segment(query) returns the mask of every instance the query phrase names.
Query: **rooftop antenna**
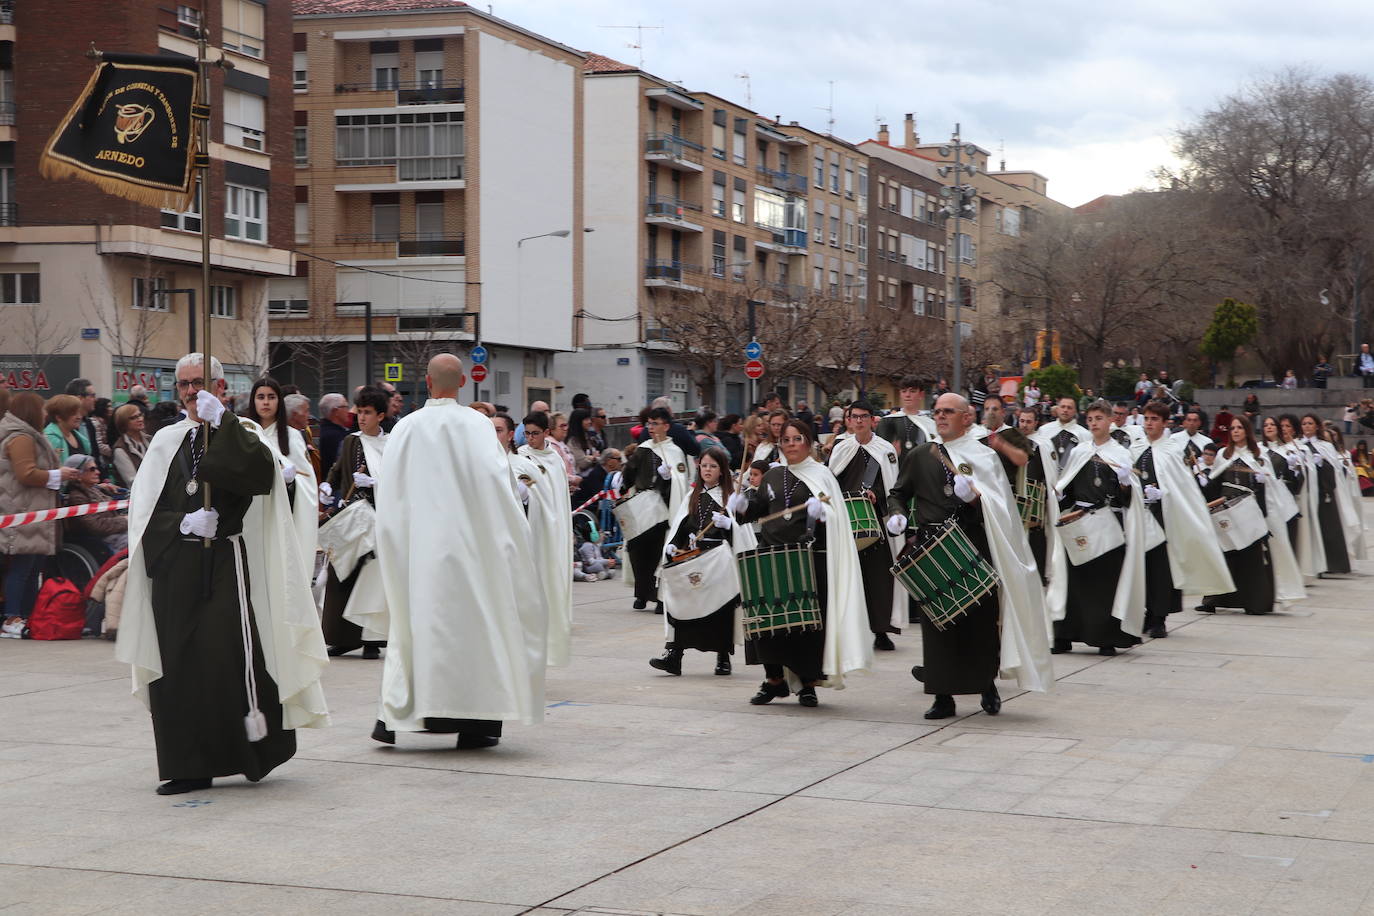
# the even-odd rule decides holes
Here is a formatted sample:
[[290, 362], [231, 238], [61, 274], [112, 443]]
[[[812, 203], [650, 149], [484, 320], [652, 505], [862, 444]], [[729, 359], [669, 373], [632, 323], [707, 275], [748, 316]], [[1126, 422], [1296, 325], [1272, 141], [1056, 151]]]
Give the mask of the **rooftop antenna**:
[[880, 115], [878, 106], [875, 103], [874, 114], [874, 137], [876, 137], [881, 128], [884, 118]]
[[828, 115], [827, 126], [827, 133], [832, 136], [834, 135], [835, 118], [834, 115], [834, 80], [828, 81], [829, 91], [829, 104], [825, 107], [817, 107], [817, 110], [825, 111]]
[[735, 78], [743, 80], [745, 86], [746, 102], [746, 107], [752, 110], [752, 102], [751, 79], [749, 73], [747, 71], [734, 74]]
[[601, 28], [614, 29], [630, 29], [636, 31], [636, 42], [627, 43], [626, 47], [638, 50], [638, 69], [643, 70], [644, 60], [644, 31], [649, 30], [663, 30], [663, 26], [646, 26], [641, 23], [631, 26], [601, 26]]
[[1005, 146], [1005, 142], [1003, 138], [1002, 140], [999, 140], [999, 150], [1000, 166], [999, 171], [1006, 172]]

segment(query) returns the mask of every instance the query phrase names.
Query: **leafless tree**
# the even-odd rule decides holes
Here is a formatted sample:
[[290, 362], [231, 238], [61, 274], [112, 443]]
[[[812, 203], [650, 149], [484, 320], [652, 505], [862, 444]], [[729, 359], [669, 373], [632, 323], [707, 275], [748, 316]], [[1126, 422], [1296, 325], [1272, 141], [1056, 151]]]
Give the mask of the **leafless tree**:
[[95, 283], [87, 276], [81, 280], [87, 296], [81, 308], [83, 316], [89, 324], [100, 329], [100, 346], [110, 355], [115, 366], [124, 372], [137, 373], [143, 366], [143, 362], [158, 335], [171, 317], [167, 296], [154, 296], [155, 285], [161, 278], [152, 257], [144, 256], [139, 277], [144, 282], [144, 301], [124, 307], [108, 273], [102, 273], [103, 282]]
[[28, 306], [11, 306], [7, 308], [7, 319], [0, 330], [0, 349], [28, 356], [36, 372], [44, 373], [52, 357], [64, 352], [76, 338], [77, 330], [53, 319], [51, 310], [38, 305]]

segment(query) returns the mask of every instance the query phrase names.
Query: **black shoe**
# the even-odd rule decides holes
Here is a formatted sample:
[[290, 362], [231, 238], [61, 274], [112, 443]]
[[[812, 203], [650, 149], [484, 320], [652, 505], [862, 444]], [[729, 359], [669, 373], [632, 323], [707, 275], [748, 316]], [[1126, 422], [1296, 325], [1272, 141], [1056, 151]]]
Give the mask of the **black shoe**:
[[917, 665], [912, 667], [910, 672], [913, 678], [919, 682], [923, 682], [923, 678], [924, 670], [923, 666]]
[[645, 610], [647, 606], [647, 600], [639, 598], [635, 598], [633, 605], [633, 610]]
[[804, 686], [798, 692], [798, 701], [801, 706], [809, 707], [813, 708], [819, 706], [819, 701], [814, 686]]
[[717, 663], [714, 672], [715, 675], [722, 676], [727, 676], [732, 674], [732, 665], [730, 657], [728, 653], [717, 653]]
[[924, 714], [924, 718], [928, 720], [934, 720], [952, 717], [956, 715], [956, 706], [952, 695], [936, 695], [934, 703]]
[[749, 702], [753, 705], [765, 705], [775, 698], [783, 698], [788, 696], [790, 691], [785, 681], [775, 685], [766, 680], [761, 685], [758, 693], [750, 698]]
[[499, 744], [499, 737], [467, 733], [461, 733], [458, 738], [456, 744], [456, 749], [477, 749], [493, 747]]
[[384, 722], [377, 720], [371, 734], [371, 738], [376, 741], [389, 745], [394, 745], [396, 741], [395, 732], [386, 728]]
[[1051, 649], [1051, 654], [1062, 654], [1069, 653], [1072, 649], [1072, 642], [1069, 640], [1054, 639]]
[[1100, 647], [1097, 654], [1100, 656], [1108, 656], [1108, 657], [1117, 655], [1116, 647], [1108, 646], [1106, 647]]
[[649, 663], [651, 667], [675, 676], [681, 676], [682, 653], [680, 650], [667, 650], [662, 657], [649, 659]]
[[363, 647], [362, 656], [363, 660], [375, 660], [380, 658], [380, 648], [375, 645], [367, 645]]
[[999, 693], [994, 685], [987, 690], [983, 692], [981, 699], [981, 706], [987, 715], [992, 716], [999, 715], [1002, 703]]
[[1208, 605], [1204, 604], [1196, 606], [1194, 610], [1199, 613], [1207, 613], [1216, 614], [1216, 607], [1213, 605]]
[[1147, 630], [1145, 634], [1153, 638], [1167, 638], [1168, 632], [1163, 621], [1153, 623]]
[[880, 650], [895, 650], [895, 646], [888, 634], [884, 633], [875, 634], [874, 644], [874, 648]]
[[155, 791], [159, 795], [166, 796], [186, 793], [211, 788], [212, 784], [212, 778], [203, 778], [199, 779], [172, 779], [158, 786]]
[[350, 646], [346, 647], [342, 646], [331, 646], [327, 648], [327, 655], [330, 657], [339, 657], [355, 650], [360, 647], [356, 646]]
[[662, 602], [655, 602], [654, 614], [659, 615], [664, 615], [664, 607]]

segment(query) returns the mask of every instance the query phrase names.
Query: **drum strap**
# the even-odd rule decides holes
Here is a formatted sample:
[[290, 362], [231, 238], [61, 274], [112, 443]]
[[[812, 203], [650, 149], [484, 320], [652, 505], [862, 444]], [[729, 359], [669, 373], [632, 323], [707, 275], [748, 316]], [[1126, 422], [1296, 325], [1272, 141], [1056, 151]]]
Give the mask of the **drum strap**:
[[864, 468], [862, 486], [863, 490], [871, 490], [876, 480], [879, 470], [879, 465], [861, 444], [858, 448], [864, 464]]

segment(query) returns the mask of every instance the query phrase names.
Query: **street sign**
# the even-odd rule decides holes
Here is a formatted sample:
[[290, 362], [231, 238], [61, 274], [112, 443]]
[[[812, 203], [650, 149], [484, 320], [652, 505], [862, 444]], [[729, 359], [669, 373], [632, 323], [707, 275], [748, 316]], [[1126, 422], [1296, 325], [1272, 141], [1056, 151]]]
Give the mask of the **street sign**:
[[471, 368], [471, 377], [473, 381], [479, 383], [485, 380], [488, 375], [488, 370], [484, 364], [478, 363]]
[[760, 359], [763, 351], [762, 345], [755, 341], [751, 341], [744, 347], [744, 353], [747, 359], [756, 361]]
[[403, 364], [397, 363], [388, 363], [384, 365], [384, 381], [395, 383], [403, 381]]
[[480, 365], [486, 363], [489, 354], [487, 349], [483, 346], [479, 344], [472, 349], [469, 354], [470, 360], [474, 365]]
[[756, 380], [760, 378], [764, 375], [764, 365], [759, 359], [752, 359], [744, 366], [744, 373], [750, 379]]

